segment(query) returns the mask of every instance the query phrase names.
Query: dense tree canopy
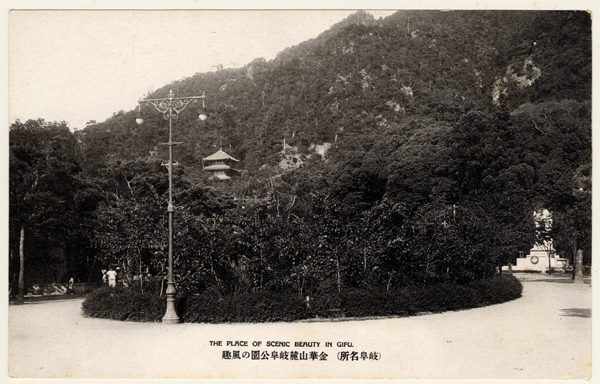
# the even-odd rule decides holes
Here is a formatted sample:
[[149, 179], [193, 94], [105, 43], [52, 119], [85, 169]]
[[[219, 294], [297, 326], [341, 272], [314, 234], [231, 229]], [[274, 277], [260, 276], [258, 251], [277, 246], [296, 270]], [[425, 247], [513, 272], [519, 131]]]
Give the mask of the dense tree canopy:
[[18, 278], [19, 297], [22, 302], [24, 291], [24, 276], [25, 252], [30, 255], [32, 264], [47, 262], [47, 248], [65, 242], [69, 237], [70, 233], [78, 224], [74, 219], [78, 216], [75, 194], [80, 185], [75, 177], [79, 170], [76, 143], [66, 123], [49, 123], [39, 119], [22, 122], [18, 121], [11, 125], [9, 134], [10, 146], [9, 156], [10, 162], [9, 188], [10, 216], [10, 250], [11, 260], [9, 273], [11, 282], [16, 287]]

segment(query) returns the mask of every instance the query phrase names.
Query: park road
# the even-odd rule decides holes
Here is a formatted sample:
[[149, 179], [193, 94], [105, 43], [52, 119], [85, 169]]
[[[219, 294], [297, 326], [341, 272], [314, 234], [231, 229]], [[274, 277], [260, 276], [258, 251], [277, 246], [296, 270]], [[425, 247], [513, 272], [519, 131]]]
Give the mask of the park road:
[[[565, 277], [517, 273], [524, 286], [523, 297], [514, 301], [482, 308], [412, 317], [340, 321], [314, 321], [287, 323], [243, 324], [184, 324], [138, 323], [86, 318], [81, 315], [81, 299], [41, 302], [9, 306], [8, 375], [15, 378], [256, 378], [381, 378], [414, 379], [588, 379], [591, 374], [591, 348], [592, 334], [590, 282], [575, 284]], [[226, 346], [228, 342], [247, 342], [249, 346]], [[269, 340], [283, 343], [276, 347], [266, 347]], [[292, 358], [298, 352], [307, 359]]]

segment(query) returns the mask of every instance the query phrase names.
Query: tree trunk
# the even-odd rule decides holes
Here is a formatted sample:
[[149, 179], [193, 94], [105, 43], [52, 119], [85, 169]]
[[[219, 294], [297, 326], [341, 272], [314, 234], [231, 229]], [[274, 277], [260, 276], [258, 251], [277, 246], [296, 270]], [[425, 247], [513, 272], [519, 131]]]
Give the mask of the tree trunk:
[[575, 262], [575, 274], [574, 283], [578, 284], [582, 284], [584, 283], [583, 276], [583, 251], [578, 249]]
[[[15, 286], [15, 282], [14, 275], [9, 273], [9, 297], [11, 297], [12, 291]], [[11, 247], [9, 252], [9, 263], [12, 262], [12, 261], [14, 257], [14, 248]]]
[[20, 266], [19, 270], [18, 293], [18, 303], [23, 305], [24, 301], [24, 292], [25, 286], [24, 282], [25, 264], [24, 246], [25, 238], [25, 227], [22, 223], [20, 233], [19, 250]]
[[572, 280], [574, 280], [576, 276], [576, 272], [577, 256], [577, 248], [575, 245], [573, 248], [572, 246], [573, 256], [573, 267], [572, 276]]
[[336, 255], [336, 259], [337, 275], [337, 280], [338, 292], [341, 292], [341, 278], [339, 260], [339, 256]]
[[142, 261], [141, 254], [142, 253], [138, 252], [139, 256], [139, 271], [140, 287], [142, 295], [144, 293], [143, 288], [143, 280], [142, 265]]
[[88, 276], [87, 282], [90, 283], [91, 281], [92, 276], [94, 269], [97, 258], [96, 254], [95, 253], [93, 260], [89, 275]]

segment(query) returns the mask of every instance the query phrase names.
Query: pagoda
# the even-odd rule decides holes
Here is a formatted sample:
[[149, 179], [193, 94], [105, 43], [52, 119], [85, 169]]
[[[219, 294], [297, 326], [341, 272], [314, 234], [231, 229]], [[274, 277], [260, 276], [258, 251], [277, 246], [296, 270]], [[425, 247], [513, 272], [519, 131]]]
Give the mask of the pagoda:
[[229, 180], [233, 176], [238, 174], [241, 172], [231, 167], [236, 163], [240, 161], [225, 152], [221, 149], [215, 153], [202, 159], [203, 166], [203, 170], [211, 173], [210, 179], [225, 180]]

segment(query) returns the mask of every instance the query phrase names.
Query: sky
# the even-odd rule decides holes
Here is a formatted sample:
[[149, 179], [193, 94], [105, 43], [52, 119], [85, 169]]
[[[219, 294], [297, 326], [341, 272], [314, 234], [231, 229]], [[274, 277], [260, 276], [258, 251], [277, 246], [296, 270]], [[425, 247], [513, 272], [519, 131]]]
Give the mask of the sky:
[[[135, 108], [140, 97], [173, 81], [214, 70], [219, 64], [226, 68], [239, 68], [260, 57], [271, 60], [282, 50], [314, 37], [356, 11], [350, 10], [298, 10], [260, 11], [190, 10], [181, 11], [113, 10], [22, 10], [11, 12], [9, 18], [9, 121], [43, 118], [47, 121], [67, 121], [72, 130], [84, 128], [89, 120], [102, 122], [120, 110], [128, 111]], [[389, 15], [392, 11], [371, 11], [376, 18]]]

